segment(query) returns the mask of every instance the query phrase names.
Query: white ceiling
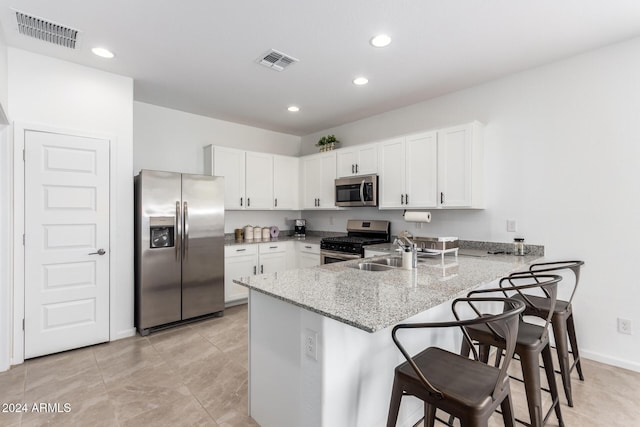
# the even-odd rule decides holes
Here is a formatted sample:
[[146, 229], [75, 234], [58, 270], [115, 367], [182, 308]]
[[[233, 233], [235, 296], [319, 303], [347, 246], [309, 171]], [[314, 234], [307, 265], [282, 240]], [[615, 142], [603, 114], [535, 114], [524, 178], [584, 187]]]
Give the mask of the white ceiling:
[[[411, 104], [506, 75], [640, 35], [640, 0], [329, 0], [317, 1], [291, 0], [0, 0], [0, 20], [7, 45], [128, 76], [134, 78], [134, 97], [138, 101], [296, 135], [304, 135]], [[13, 8], [81, 31], [80, 48], [73, 50], [53, 45], [18, 34]], [[254, 61], [272, 47], [301, 60], [281, 72], [272, 71]], [[370, 37], [383, 31], [394, 39], [388, 48], [373, 48], [369, 44]], [[117, 56], [110, 61], [96, 57], [89, 50], [98, 45], [111, 49]], [[354, 76], [366, 75], [371, 83], [360, 88], [352, 84]], [[302, 109], [294, 114], [285, 109], [294, 103]]]

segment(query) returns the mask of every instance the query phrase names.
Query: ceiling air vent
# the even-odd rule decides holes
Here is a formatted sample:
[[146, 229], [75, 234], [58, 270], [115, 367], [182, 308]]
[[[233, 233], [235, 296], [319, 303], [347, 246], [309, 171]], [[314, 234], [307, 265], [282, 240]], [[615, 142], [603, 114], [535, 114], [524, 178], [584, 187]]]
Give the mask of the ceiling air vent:
[[295, 62], [298, 62], [299, 60], [293, 57], [278, 51], [272, 49], [258, 59], [257, 62], [260, 64], [277, 71], [282, 71], [288, 66]]
[[20, 34], [38, 39], [47, 42], [72, 49], [76, 48], [79, 31], [71, 28], [67, 27], [36, 17], [28, 15], [15, 10], [18, 30]]

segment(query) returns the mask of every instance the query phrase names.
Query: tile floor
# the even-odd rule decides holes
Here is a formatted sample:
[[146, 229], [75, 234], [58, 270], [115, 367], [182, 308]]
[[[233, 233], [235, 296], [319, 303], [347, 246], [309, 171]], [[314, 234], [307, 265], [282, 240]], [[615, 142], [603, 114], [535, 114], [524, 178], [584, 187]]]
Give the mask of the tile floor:
[[[0, 412], [0, 426], [37, 426], [44, 425], [77, 426], [258, 426], [247, 414], [247, 308], [243, 305], [227, 309], [224, 317], [207, 320], [152, 334], [147, 337], [137, 337], [30, 360], [0, 374], [0, 405], [28, 404], [29, 413]], [[585, 382], [573, 379], [575, 408], [561, 404], [566, 427], [599, 426], [627, 426], [640, 425], [640, 373], [584, 360]], [[515, 414], [526, 420], [527, 414], [523, 387], [513, 382]], [[33, 412], [33, 403], [60, 404], [57, 412]], [[502, 426], [501, 416], [495, 415], [489, 425]], [[547, 425], [558, 426], [557, 420], [552, 416]], [[519, 367], [515, 361], [513, 368], [516, 373]], [[64, 403], [71, 405], [66, 413]]]

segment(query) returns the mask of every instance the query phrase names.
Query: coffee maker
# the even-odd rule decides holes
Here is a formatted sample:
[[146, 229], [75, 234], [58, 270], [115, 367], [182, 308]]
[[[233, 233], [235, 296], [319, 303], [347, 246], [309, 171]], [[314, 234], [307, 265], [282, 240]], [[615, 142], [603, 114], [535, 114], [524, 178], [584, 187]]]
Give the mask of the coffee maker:
[[294, 236], [297, 237], [304, 237], [306, 232], [306, 219], [295, 219], [294, 232]]

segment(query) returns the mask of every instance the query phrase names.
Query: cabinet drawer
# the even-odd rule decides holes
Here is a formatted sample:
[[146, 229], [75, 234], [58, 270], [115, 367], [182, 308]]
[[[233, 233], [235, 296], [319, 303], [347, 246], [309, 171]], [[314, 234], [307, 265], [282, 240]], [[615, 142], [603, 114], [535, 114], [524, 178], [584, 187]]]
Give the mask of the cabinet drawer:
[[282, 242], [278, 242], [280, 243], [264, 243], [259, 245], [259, 254], [270, 253], [285, 252], [286, 250], [286, 243]]
[[225, 257], [229, 257], [247, 255], [253, 255], [257, 254], [257, 245], [234, 245], [230, 246], [225, 246]]
[[298, 245], [298, 249], [300, 252], [316, 254], [320, 255], [320, 245], [318, 244], [314, 244], [299, 242]]

